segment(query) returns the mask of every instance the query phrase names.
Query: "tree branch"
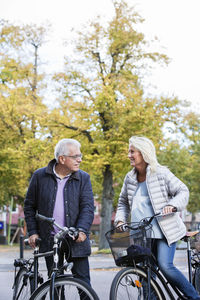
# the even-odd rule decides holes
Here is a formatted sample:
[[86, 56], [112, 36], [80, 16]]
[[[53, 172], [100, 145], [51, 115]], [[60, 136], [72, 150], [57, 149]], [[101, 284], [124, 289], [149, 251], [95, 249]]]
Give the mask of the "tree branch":
[[94, 143], [94, 142], [90, 134], [87, 130], [82, 130], [77, 127], [67, 125], [63, 123], [58, 123], [68, 129], [75, 130], [73, 131], [78, 131], [84, 135], [88, 138], [89, 142]]
[[[77, 127], [67, 125], [63, 123], [58, 123], [68, 129], [75, 130], [73, 131], [78, 131], [84, 135], [88, 138], [89, 142], [94, 143], [94, 141], [91, 136], [89, 132], [90, 131], [84, 130], [82, 130]], [[94, 149], [93, 154], [99, 154], [98, 150], [96, 149]]]

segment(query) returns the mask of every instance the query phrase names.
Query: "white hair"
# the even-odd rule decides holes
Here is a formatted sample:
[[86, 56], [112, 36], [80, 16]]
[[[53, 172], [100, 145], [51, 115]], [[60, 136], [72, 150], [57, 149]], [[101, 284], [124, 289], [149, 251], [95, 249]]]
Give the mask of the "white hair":
[[54, 154], [54, 156], [57, 162], [58, 162], [58, 157], [62, 155], [69, 155], [69, 147], [67, 146], [72, 145], [78, 147], [80, 150], [81, 145], [77, 140], [73, 139], [70, 139], [66, 138], [61, 140], [56, 144]]
[[150, 167], [152, 172], [156, 172], [157, 166], [159, 166], [160, 165], [157, 160], [155, 147], [152, 141], [149, 139], [145, 137], [136, 136], [132, 136], [129, 140], [129, 145], [131, 145], [139, 151], [140, 151], [144, 160]]

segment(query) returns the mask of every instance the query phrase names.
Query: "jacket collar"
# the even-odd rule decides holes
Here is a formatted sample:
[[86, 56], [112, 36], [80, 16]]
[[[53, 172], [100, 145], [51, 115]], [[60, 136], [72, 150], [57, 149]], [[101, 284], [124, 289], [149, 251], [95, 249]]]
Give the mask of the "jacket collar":
[[[135, 180], [137, 181], [137, 173], [135, 168], [133, 168], [130, 172], [130, 176]], [[151, 172], [151, 169], [149, 165], [148, 164], [146, 171], [147, 176], [149, 176]]]
[[[46, 169], [46, 173], [51, 175], [55, 176], [54, 171], [53, 173], [53, 168], [56, 162], [56, 159], [51, 160], [48, 164], [48, 165]], [[80, 180], [80, 172], [78, 171], [74, 172], [73, 172], [69, 178], [69, 180], [72, 179]]]

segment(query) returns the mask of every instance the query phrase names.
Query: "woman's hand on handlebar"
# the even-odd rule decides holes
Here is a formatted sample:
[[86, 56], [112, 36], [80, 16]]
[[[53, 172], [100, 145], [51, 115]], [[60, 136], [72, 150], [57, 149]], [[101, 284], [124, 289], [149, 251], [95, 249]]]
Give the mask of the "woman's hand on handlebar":
[[162, 211], [162, 213], [163, 215], [172, 213], [177, 211], [176, 207], [175, 207], [171, 205], [167, 205], [169, 206], [165, 206]]
[[116, 226], [117, 228], [118, 226], [120, 230], [123, 231], [123, 225], [126, 224], [122, 221], [119, 221]]

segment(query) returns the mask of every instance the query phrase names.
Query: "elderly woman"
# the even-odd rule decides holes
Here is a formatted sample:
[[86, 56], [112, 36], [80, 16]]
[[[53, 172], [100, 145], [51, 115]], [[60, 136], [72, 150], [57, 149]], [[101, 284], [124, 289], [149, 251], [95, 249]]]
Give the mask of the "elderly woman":
[[[200, 299], [199, 295], [194, 288], [179, 270], [173, 265], [173, 261], [176, 248], [176, 243], [186, 234], [186, 228], [179, 214], [187, 205], [189, 197], [189, 191], [185, 184], [178, 179], [169, 169], [159, 164], [157, 160], [155, 148], [151, 140], [145, 137], [133, 136], [129, 140], [129, 146], [128, 157], [133, 168], [125, 177], [122, 189], [119, 197], [117, 211], [115, 219], [115, 224], [119, 226], [128, 221], [129, 215], [132, 222], [140, 221], [143, 217], [148, 217], [160, 212], [164, 214], [173, 213], [164, 218], [155, 218], [153, 222], [154, 242], [154, 249], [158, 264], [163, 273], [169, 282], [173, 283], [188, 299]], [[176, 207], [177, 213], [172, 212]]]

